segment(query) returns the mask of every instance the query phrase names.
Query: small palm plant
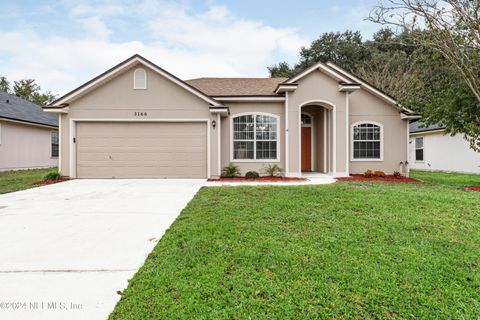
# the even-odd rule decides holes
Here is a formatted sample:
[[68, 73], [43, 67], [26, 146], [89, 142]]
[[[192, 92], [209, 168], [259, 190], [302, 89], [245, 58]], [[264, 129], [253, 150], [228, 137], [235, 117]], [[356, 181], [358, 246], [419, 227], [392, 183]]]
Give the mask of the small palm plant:
[[240, 175], [241, 173], [239, 167], [231, 163], [229, 165], [224, 167], [222, 170], [222, 176], [232, 178]]
[[277, 176], [281, 174], [282, 170], [277, 164], [267, 164], [263, 169], [264, 173], [269, 176], [272, 177]]

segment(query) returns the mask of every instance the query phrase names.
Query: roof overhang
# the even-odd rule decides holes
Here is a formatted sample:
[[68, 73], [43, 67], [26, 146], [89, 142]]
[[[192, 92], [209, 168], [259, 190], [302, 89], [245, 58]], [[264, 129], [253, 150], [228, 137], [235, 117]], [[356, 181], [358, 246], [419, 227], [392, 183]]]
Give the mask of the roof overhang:
[[302, 78], [306, 76], [312, 72], [319, 70], [338, 81], [346, 83], [352, 83], [351, 79], [347, 77], [341, 73], [331, 68], [324, 63], [323, 62], [319, 62], [308, 68], [302, 72], [282, 83], [281, 85], [286, 84], [291, 84], [295, 83]]
[[228, 107], [222, 106], [211, 106], [209, 109], [211, 114], [219, 114], [222, 116], [227, 116], [230, 114], [230, 110]]
[[445, 129], [434, 129], [432, 130], [418, 131], [414, 132], [410, 132], [410, 136], [422, 135], [429, 134], [437, 133], [441, 133], [445, 131]]
[[422, 117], [420, 115], [410, 114], [406, 114], [402, 112], [401, 111], [400, 116], [402, 120], [408, 120], [406, 119], [410, 120], [419, 119]]
[[282, 93], [294, 91], [297, 89], [298, 85], [297, 83], [280, 83], [275, 90], [275, 93], [279, 94]]
[[353, 80], [357, 83], [362, 85], [366, 90], [403, 111], [410, 114], [414, 114], [415, 112], [411, 110], [400, 105], [394, 98], [390, 96], [363, 80], [357, 77], [351, 73], [343, 69], [335, 64], [331, 62], [327, 62], [326, 66], [348, 77]]
[[338, 90], [341, 92], [348, 92], [348, 93], [356, 91], [360, 89], [361, 88], [361, 84], [355, 83], [341, 83], [340, 85], [339, 83]]
[[21, 124], [35, 126], [53, 129], [58, 129], [58, 126], [45, 124], [34, 122], [24, 120], [8, 118], [9, 117], [0, 117], [0, 120], [8, 122], [18, 123]]
[[69, 110], [69, 107], [67, 106], [63, 106], [65, 107], [43, 107], [43, 111], [49, 113], [64, 114], [68, 114]]

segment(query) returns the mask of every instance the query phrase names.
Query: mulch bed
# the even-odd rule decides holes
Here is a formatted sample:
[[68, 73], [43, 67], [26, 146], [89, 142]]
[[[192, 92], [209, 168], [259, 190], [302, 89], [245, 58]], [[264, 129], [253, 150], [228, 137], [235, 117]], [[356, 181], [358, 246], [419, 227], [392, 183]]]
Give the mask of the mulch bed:
[[395, 177], [392, 175], [387, 175], [384, 177], [373, 177], [367, 178], [360, 174], [354, 174], [349, 177], [337, 178], [335, 178], [339, 181], [370, 181], [391, 182], [412, 183], [421, 183], [422, 181], [417, 179], [406, 177]]
[[288, 177], [284, 177], [280, 176], [276, 177], [264, 176], [265, 177], [261, 177], [252, 179], [248, 179], [244, 177], [236, 177], [230, 178], [224, 177], [213, 179], [208, 179], [208, 181], [213, 182], [284, 182], [301, 181], [305, 181], [308, 179], [302, 178]]
[[480, 192], [480, 186], [469, 186], [464, 188], [469, 191], [473, 191]]
[[66, 181], [71, 179], [65, 177], [60, 178], [62, 179], [50, 179], [38, 181], [31, 183], [34, 185], [46, 185], [53, 184]]

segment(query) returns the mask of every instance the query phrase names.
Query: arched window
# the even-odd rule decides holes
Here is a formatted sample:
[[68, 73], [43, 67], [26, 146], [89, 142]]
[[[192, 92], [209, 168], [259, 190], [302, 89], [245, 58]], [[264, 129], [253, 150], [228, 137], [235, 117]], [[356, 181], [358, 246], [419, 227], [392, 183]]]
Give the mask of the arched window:
[[231, 161], [262, 161], [266, 162], [271, 161], [278, 161], [278, 154], [279, 150], [278, 141], [279, 131], [278, 116], [262, 114], [243, 114], [232, 117], [231, 127], [232, 139], [232, 146]]
[[383, 125], [373, 122], [363, 122], [352, 125], [352, 161], [383, 161]]
[[139, 68], [134, 71], [134, 89], [147, 89], [147, 75], [145, 70], [141, 68]]
[[312, 123], [312, 119], [310, 115], [303, 113], [301, 115], [301, 124], [304, 125], [311, 125]]

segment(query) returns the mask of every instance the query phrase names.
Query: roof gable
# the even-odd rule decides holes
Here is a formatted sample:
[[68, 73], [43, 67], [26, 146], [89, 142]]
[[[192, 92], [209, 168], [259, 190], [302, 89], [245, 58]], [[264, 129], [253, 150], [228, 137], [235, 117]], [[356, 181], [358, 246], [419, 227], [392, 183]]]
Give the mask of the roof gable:
[[309, 68], [287, 80], [282, 84], [287, 84], [294, 83], [301, 79], [307, 75], [317, 70], [324, 73], [329, 76], [338, 81], [340, 85], [361, 85], [364, 89], [399, 109], [408, 113], [414, 113], [412, 110], [399, 106], [396, 100], [381, 90], [372, 85], [364, 80], [360, 78], [331, 62], [324, 63], [322, 62], [318, 62]]
[[4, 118], [6, 119], [26, 122], [56, 127], [58, 127], [58, 117], [54, 115], [47, 113], [43, 112], [42, 108], [35, 104], [11, 94], [5, 93], [7, 92], [0, 91], [0, 118]]
[[214, 106], [222, 106], [219, 102], [192, 86], [148, 60], [137, 54], [115, 66], [77, 88], [64, 95], [53, 102], [45, 108], [57, 108], [66, 106], [70, 102], [79, 97], [87, 93], [115, 77], [125, 70], [139, 63], [145, 66], [181, 87], [196, 96]]

